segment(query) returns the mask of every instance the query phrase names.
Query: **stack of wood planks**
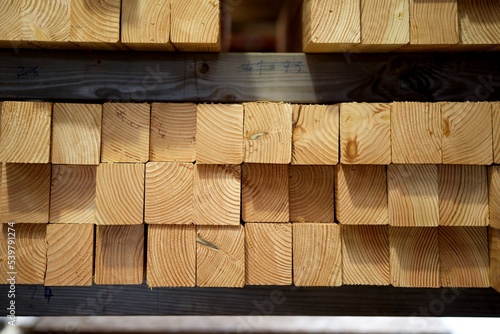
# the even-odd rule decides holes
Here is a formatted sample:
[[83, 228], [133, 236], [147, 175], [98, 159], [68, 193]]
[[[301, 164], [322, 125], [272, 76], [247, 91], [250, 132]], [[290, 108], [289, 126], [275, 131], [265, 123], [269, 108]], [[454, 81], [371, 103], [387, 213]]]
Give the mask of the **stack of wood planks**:
[[150, 287], [239, 287], [251, 285], [339, 286], [343, 284], [386, 285], [401, 287], [493, 287], [500, 291], [500, 164], [500, 123], [500, 103], [347, 103], [336, 105], [298, 105], [258, 102], [239, 104], [148, 103], [75, 104], [39, 102], [2, 102], [0, 118], [0, 223], [0, 280], [6, 282], [8, 270], [7, 240], [15, 230], [17, 283], [62, 286], [101, 284], [141, 284], [145, 278]]

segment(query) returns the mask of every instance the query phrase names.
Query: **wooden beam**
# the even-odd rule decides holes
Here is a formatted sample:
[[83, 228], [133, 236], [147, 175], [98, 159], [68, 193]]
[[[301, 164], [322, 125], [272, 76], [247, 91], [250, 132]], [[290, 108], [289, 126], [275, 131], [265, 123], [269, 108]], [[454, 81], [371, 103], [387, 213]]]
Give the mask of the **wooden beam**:
[[388, 224], [387, 174], [385, 166], [377, 165], [338, 165], [336, 169], [335, 199], [336, 205], [336, 218], [341, 224], [352, 225], [384, 225]]
[[51, 223], [68, 224], [95, 224], [95, 201], [96, 179], [96, 166], [52, 165], [52, 176], [50, 196], [50, 215], [49, 220]]
[[500, 166], [496, 165], [488, 166], [488, 186], [489, 196], [488, 198], [489, 202], [489, 206], [490, 226], [496, 229], [500, 229]]
[[497, 2], [490, 0], [478, 0], [473, 2], [465, 0], [458, 0], [458, 9], [460, 32], [460, 47], [475, 46], [480, 46], [482, 49], [489, 48], [493, 45], [500, 45], [500, 7]]
[[94, 229], [94, 225], [86, 224], [48, 224], [47, 229], [46, 241], [47, 243], [47, 267], [44, 284], [47, 286], [91, 286], [93, 274]]
[[500, 230], [490, 227], [488, 231], [489, 239], [490, 274], [490, 282], [492, 287], [498, 292], [500, 292]]
[[4, 18], [0, 24], [0, 46], [5, 47], [16, 47], [20, 46], [22, 38], [22, 31], [20, 22], [21, 14], [21, 0], [8, 0], [0, 2], [0, 12], [4, 13]]

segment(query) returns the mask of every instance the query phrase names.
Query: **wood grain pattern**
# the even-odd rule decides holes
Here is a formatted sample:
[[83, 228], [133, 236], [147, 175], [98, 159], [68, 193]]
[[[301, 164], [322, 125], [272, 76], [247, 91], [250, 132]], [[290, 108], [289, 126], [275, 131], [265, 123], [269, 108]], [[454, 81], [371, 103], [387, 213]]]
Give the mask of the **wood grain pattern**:
[[95, 199], [96, 221], [96, 225], [118, 225], [143, 224], [144, 186], [144, 164], [101, 164], [97, 167], [96, 184], [96, 195]]
[[439, 258], [438, 231], [438, 227], [390, 227], [389, 229], [391, 284], [396, 287], [432, 287], [436, 288], [440, 286], [440, 271]]
[[489, 204], [490, 226], [496, 229], [500, 229], [500, 166], [495, 165], [491, 166], [488, 166], [488, 190], [489, 198], [488, 196]]
[[340, 134], [341, 162], [344, 164], [387, 164], [391, 163], [391, 108], [390, 104], [367, 103], [345, 103], [340, 105]]
[[289, 222], [289, 180], [288, 165], [266, 164], [248, 164], [246, 163], [242, 165], [242, 210], [241, 214], [244, 222]]
[[50, 214], [49, 221], [52, 223], [67, 224], [95, 224], [95, 201], [96, 179], [96, 166], [52, 165], [52, 176], [50, 196]]
[[2, 164], [0, 192], [0, 222], [5, 223], [13, 221], [17, 223], [47, 223], [49, 219], [50, 189], [51, 167], [47, 164]]
[[457, 227], [439, 227], [439, 237], [440, 269], [441, 285], [444, 287], [467, 287], [471, 288], [484, 287], [490, 287], [489, 274], [488, 242], [487, 227]]
[[10, 163], [46, 163], [50, 162], [50, 140], [52, 107], [52, 103], [44, 102], [14, 102], [6, 101], [2, 103], [0, 123], [0, 161]]
[[196, 225], [240, 225], [241, 194], [241, 165], [195, 165], [193, 196], [193, 220]]
[[402, 102], [396, 102], [392, 104], [391, 115], [391, 131], [392, 163], [413, 163], [424, 164], [435, 163], [437, 164], [442, 162], [442, 154], [441, 150], [442, 142], [441, 117], [441, 105], [434, 103]]
[[439, 226], [438, 174], [436, 165], [388, 165], [388, 197], [389, 225], [396, 226]]
[[90, 43], [92, 47], [98, 47], [106, 43], [117, 43], [120, 39], [120, 20], [121, 0], [102, 0], [98, 1], [90, 0], [71, 0], [71, 18], [70, 41], [79, 45], [85, 46], [86, 43]]
[[334, 222], [334, 166], [302, 166], [293, 165], [289, 167], [290, 180], [289, 181], [289, 216], [291, 222]]
[[438, 165], [440, 226], [485, 226], [489, 225], [488, 191], [488, 179], [486, 166], [448, 165]]
[[175, 226], [171, 225], [148, 225], [147, 262], [147, 283], [149, 287], [191, 287], [195, 286], [196, 278], [196, 227], [192, 225]]
[[0, 2], [0, 10], [3, 14], [3, 19], [0, 25], [0, 40], [3, 45], [8, 46], [10, 43], [10, 46], [16, 45], [16, 41], [20, 41], [21, 39], [22, 33], [20, 21], [21, 9], [22, 4], [21, 0], [6, 0]]
[[102, 136], [101, 162], [147, 162], [149, 158], [150, 113], [150, 108], [149, 104], [113, 103], [105, 103], [103, 107]]
[[196, 133], [196, 162], [199, 164], [242, 164], [244, 153], [243, 128], [243, 106], [236, 104], [199, 104], [197, 108]]
[[292, 285], [292, 225], [288, 223], [265, 224], [253, 223], [246, 223], [245, 228], [246, 275], [246, 285]]
[[338, 165], [336, 169], [335, 203], [336, 207], [336, 218], [341, 224], [358, 225], [384, 225], [388, 224], [387, 174], [385, 166], [375, 165]]
[[490, 228], [488, 229], [489, 240], [490, 274], [490, 282], [492, 287], [498, 292], [500, 292], [500, 229]]
[[339, 105], [292, 105], [293, 115], [292, 159], [290, 163], [298, 165], [334, 165], [338, 163], [339, 113]]
[[171, 0], [122, 0], [121, 19], [121, 42], [131, 49], [138, 50], [152, 50], [173, 51], [174, 47], [170, 41], [170, 30]]
[[476, 0], [472, 1], [466, 0], [458, 0], [458, 11], [460, 27], [460, 43], [467, 45], [481, 45], [500, 44], [500, 7], [497, 1], [491, 0]]
[[150, 161], [157, 161], [195, 162], [195, 143], [197, 112], [197, 106], [193, 103], [153, 103], [151, 107], [151, 132], [150, 155]]
[[44, 284], [47, 286], [92, 286], [93, 268], [94, 234], [94, 225], [74, 224], [70, 225], [66, 224], [48, 224], [47, 229], [46, 241], [47, 243], [47, 267]]
[[493, 163], [495, 164], [499, 164], [500, 162], [500, 103], [491, 103], [492, 113], [492, 134], [493, 156]]
[[293, 282], [295, 286], [340, 286], [342, 283], [342, 264], [340, 226], [336, 224], [293, 224]]
[[244, 229], [242, 225], [239, 226], [197, 226], [197, 267], [196, 276], [197, 286], [204, 287], [243, 287], [245, 283], [245, 246]]
[[443, 164], [467, 164], [485, 165], [493, 163], [492, 132], [492, 112], [490, 103], [455, 103], [450, 102], [442, 104], [443, 131], [442, 144]]
[[20, 14], [21, 34], [21, 39], [25, 41], [56, 42], [68, 42], [70, 38], [70, 13], [71, 1], [63, 0], [53, 0], [49, 1], [21, 1]]
[[388, 226], [357, 226], [341, 225], [342, 245], [342, 262], [343, 284], [352, 285], [390, 285], [390, 279], [389, 235]]
[[149, 224], [192, 224], [193, 220], [193, 195], [194, 165], [190, 163], [173, 163], [151, 162], [146, 164], [145, 195], [145, 222]]
[[0, 279], [5, 285], [9, 282], [6, 280], [12, 276], [7, 273], [12, 272], [9, 263], [13, 259], [8, 257], [8, 238], [14, 236], [15, 244], [13, 245], [15, 249], [15, 284], [19, 285], [24, 284], [43, 284], [46, 268], [46, 260], [47, 246], [45, 241], [47, 224], [16, 224], [13, 227], [15, 231], [9, 228], [8, 224], [1, 224], [0, 243], [2, 246], [0, 249], [0, 262], [1, 268], [0, 275]]
[[360, 0], [328, 0], [324, 1], [318, 0], [305, 0], [303, 4], [303, 15], [302, 19], [303, 33], [303, 52], [344, 52], [353, 46], [361, 42]]
[[80, 104], [56, 103], [53, 108], [52, 131], [52, 163], [57, 164], [84, 165], [97, 165], [100, 161], [102, 114], [102, 105], [94, 104]]
[[457, 0], [442, 0], [438, 2], [434, 1], [410, 0], [410, 44], [415, 45], [452, 45], [459, 43]]
[[250, 163], [264, 163], [287, 164], [291, 163], [292, 125], [292, 109], [290, 104], [284, 103], [271, 103], [260, 102], [256, 103], [244, 103], [244, 124], [245, 156], [244, 161]]
[[178, 51], [221, 51], [220, 23], [221, 17], [221, 6], [219, 0], [172, 0], [171, 15], [171, 40]]
[[136, 225], [134, 226], [97, 226], [96, 235], [95, 264], [95, 275], [94, 280], [95, 284], [142, 284], [144, 275], [143, 271], [144, 265], [144, 225]]

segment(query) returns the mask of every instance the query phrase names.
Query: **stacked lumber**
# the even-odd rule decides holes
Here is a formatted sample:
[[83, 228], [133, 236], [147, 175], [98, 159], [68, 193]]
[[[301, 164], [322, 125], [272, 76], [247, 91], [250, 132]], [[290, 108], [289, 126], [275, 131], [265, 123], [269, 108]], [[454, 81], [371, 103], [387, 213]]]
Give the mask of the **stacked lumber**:
[[7, 279], [10, 240], [15, 237], [17, 284], [74, 285], [109, 284], [140, 284], [145, 280], [150, 287], [242, 287], [246, 285], [336, 286], [345, 285], [391, 285], [399, 287], [492, 287], [500, 291], [500, 165], [500, 130], [499, 103], [440, 102], [344, 103], [337, 105], [293, 105], [286, 103], [255, 102], [242, 104], [136, 103], [81, 104], [3, 101], [0, 116], [0, 260], [0, 279]]

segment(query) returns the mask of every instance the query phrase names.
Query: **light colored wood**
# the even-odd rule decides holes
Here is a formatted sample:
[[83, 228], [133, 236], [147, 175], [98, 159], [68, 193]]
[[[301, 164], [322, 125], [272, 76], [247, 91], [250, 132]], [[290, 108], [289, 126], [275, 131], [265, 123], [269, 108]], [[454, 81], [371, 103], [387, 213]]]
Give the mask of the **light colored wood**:
[[440, 225], [445, 226], [485, 226], [489, 225], [488, 193], [488, 179], [486, 166], [448, 165], [438, 165], [439, 195]]
[[101, 162], [147, 162], [149, 158], [150, 113], [150, 105], [146, 103], [139, 104], [129, 103], [105, 103], [103, 109], [102, 132], [102, 143]]
[[490, 267], [490, 282], [492, 287], [500, 293], [500, 229], [489, 228], [488, 232], [489, 238], [489, 245]]
[[17, 223], [47, 223], [49, 219], [50, 189], [51, 166], [47, 164], [3, 164], [2, 167], [0, 193], [0, 223], [7, 223], [13, 221]]
[[288, 223], [273, 223], [269, 224], [251, 223], [246, 223], [245, 228], [246, 275], [246, 285], [292, 285], [292, 225]]
[[22, 4], [22, 0], [5, 0], [0, 2], [0, 12], [4, 14], [2, 14], [2, 19], [0, 22], [0, 40], [3, 47], [13, 47], [18, 45], [15, 41], [21, 41], [22, 31], [20, 22], [21, 8]]
[[70, 38], [70, 13], [71, 1], [63, 0], [51, 0], [49, 1], [22, 1], [20, 8], [21, 40], [28, 41], [38, 41], [48, 43], [44, 45], [51, 46], [50, 42], [68, 42]]
[[334, 223], [334, 166], [296, 166], [293, 165], [289, 167], [290, 178], [289, 183], [289, 216], [291, 222], [317, 222]]
[[495, 102], [491, 103], [492, 113], [492, 129], [493, 161], [494, 164], [500, 164], [500, 102]]
[[292, 129], [292, 108], [290, 104], [284, 103], [252, 102], [254, 103], [244, 103], [244, 124], [245, 156], [244, 161], [250, 163], [264, 163], [287, 164], [291, 163]]
[[488, 174], [489, 204], [490, 226], [496, 229], [500, 229], [500, 166], [494, 165], [488, 167]]
[[458, 0], [458, 10], [460, 30], [460, 44], [467, 45], [480, 45], [489, 46], [493, 44], [500, 45], [500, 7], [498, 2], [494, 0], [477, 0], [473, 1], [467, 0]]
[[[7, 284], [11, 275], [15, 276], [15, 284], [43, 284], [45, 275], [47, 246], [45, 241], [47, 224], [16, 224], [12, 227], [7, 224], [1, 224], [0, 243], [2, 246], [0, 249], [0, 279], [3, 284]], [[14, 259], [8, 257], [8, 250], [9, 238], [15, 240], [15, 244], [10, 245], [14, 247], [15, 253], [15, 263], [8, 263]], [[8, 233], [15, 233], [13, 235]]]
[[336, 203], [336, 218], [341, 224], [358, 225], [384, 225], [388, 224], [388, 215], [387, 182], [386, 167], [379, 165], [338, 165], [336, 171], [335, 201]]
[[50, 199], [50, 216], [49, 221], [52, 223], [77, 224], [95, 224], [95, 201], [96, 179], [96, 166], [52, 165], [52, 177]]
[[391, 121], [390, 104], [370, 103], [345, 103], [340, 105], [340, 135], [341, 157], [341, 163], [346, 164], [391, 164]]
[[193, 196], [193, 220], [196, 225], [240, 225], [241, 189], [241, 165], [195, 165]]
[[197, 106], [193, 103], [153, 103], [151, 107], [151, 132], [150, 155], [150, 161], [160, 161], [195, 162], [195, 143], [197, 112]]
[[441, 148], [442, 142], [441, 119], [441, 105], [437, 103], [399, 102], [392, 103], [391, 116], [391, 136], [392, 158], [392, 163], [419, 164], [428, 164], [432, 163], [439, 164], [442, 162], [442, 157]]
[[102, 0], [98, 1], [92, 0], [71, 0], [71, 18], [70, 41], [79, 45], [85, 46], [85, 44], [90, 44], [94, 47], [102, 47], [107, 43], [117, 43], [120, 39], [120, 28], [121, 0]]
[[131, 49], [138, 50], [149, 50], [174, 51], [173, 45], [170, 41], [171, 0], [122, 0], [121, 19], [121, 42]]
[[102, 105], [92, 104], [67, 104], [55, 103], [53, 109], [52, 132], [52, 163], [57, 164], [80, 165], [97, 165], [100, 161], [101, 137], [102, 113]]
[[390, 285], [390, 279], [389, 235], [388, 226], [359, 226], [341, 225], [342, 245], [342, 260], [343, 284], [352, 285]]
[[457, 44], [459, 40], [458, 23], [457, 0], [424, 1], [420, 0], [410, 0], [410, 45], [430, 45], [441, 46]]
[[95, 284], [142, 284], [144, 275], [144, 225], [136, 225], [134, 226], [97, 226], [96, 235], [95, 266], [95, 275], [94, 280]]
[[339, 105], [292, 105], [293, 116], [292, 158], [291, 163], [297, 165], [334, 165], [338, 163], [339, 114]]
[[147, 283], [149, 287], [191, 287], [195, 286], [196, 276], [196, 227], [193, 225], [148, 225], [147, 262]]
[[436, 165], [388, 165], [388, 197], [389, 225], [396, 226], [439, 226], [439, 209], [438, 174]]
[[443, 132], [442, 145], [443, 164], [467, 164], [485, 165], [493, 163], [492, 132], [492, 112], [490, 103], [454, 102], [442, 103]]
[[194, 165], [190, 163], [151, 162], [146, 165], [145, 206], [145, 222], [149, 224], [192, 224], [193, 220], [193, 193]]
[[199, 104], [197, 108], [196, 135], [196, 162], [199, 164], [242, 164], [244, 153], [243, 128], [243, 106], [236, 104]]
[[94, 225], [74, 224], [49, 224], [47, 227], [47, 233], [46, 237], [47, 245], [47, 267], [44, 284], [47, 286], [92, 286], [93, 268], [94, 234]]
[[389, 229], [390, 257], [390, 264], [391, 284], [396, 287], [431, 287], [435, 288], [440, 287], [440, 276], [438, 231], [437, 227], [391, 227]]
[[52, 112], [52, 103], [44, 102], [16, 102], [4, 101], [2, 105], [0, 123], [0, 161], [10, 163], [50, 163], [51, 120]]
[[341, 245], [340, 226], [336, 224], [326, 224], [316, 223], [314, 224], [293, 224], [293, 284], [296, 286], [340, 286], [342, 283], [342, 264]]
[[197, 286], [204, 287], [243, 287], [245, 283], [245, 260], [244, 229], [242, 225], [237, 226], [197, 226], [197, 272], [196, 276]]
[[96, 225], [118, 225], [143, 224], [144, 186], [144, 164], [101, 164], [97, 167], [95, 209], [96, 210]]
[[302, 19], [303, 33], [303, 52], [344, 52], [361, 42], [361, 29], [360, 0], [305, 0], [303, 4], [303, 15]]
[[481, 287], [490, 287], [489, 274], [488, 242], [487, 227], [439, 227], [439, 238], [440, 268], [441, 286], [446, 287], [472, 287], [476, 288]]
[[171, 15], [171, 40], [178, 51], [221, 51], [221, 30], [220, 26], [221, 16], [221, 6], [219, 0], [172, 0]]
[[289, 222], [289, 180], [288, 165], [266, 164], [243, 164], [242, 169], [242, 219], [246, 222], [259, 222], [263, 223], [270, 222]]

